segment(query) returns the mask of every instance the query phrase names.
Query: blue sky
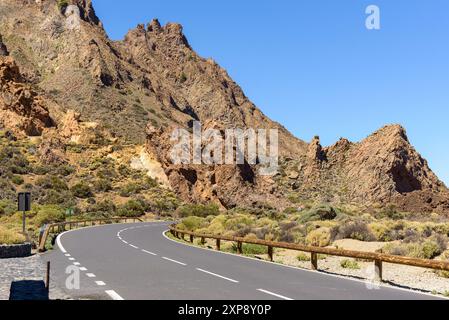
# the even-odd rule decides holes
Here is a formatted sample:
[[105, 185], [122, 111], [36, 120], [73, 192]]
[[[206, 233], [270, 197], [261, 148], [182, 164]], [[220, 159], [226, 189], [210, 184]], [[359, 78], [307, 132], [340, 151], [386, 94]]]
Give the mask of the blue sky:
[[[283, 124], [299, 138], [308, 141], [315, 135], [319, 135], [324, 145], [331, 145], [341, 137], [359, 141], [385, 124], [398, 123], [406, 127], [410, 140], [441, 179], [449, 185], [449, 133], [447, 124], [449, 119], [449, 2], [445, 0], [251, 0], [212, 1], [208, 0], [130, 0], [126, 1], [92, 0], [97, 11], [111, 39], [122, 39], [128, 29], [157, 17], [164, 24], [168, 22], [180, 22], [192, 46], [203, 57], [212, 57], [227, 70], [250, 98], [271, 118]], [[381, 31], [370, 31], [365, 28], [365, 8], [372, 3], [380, 7], [381, 13]]]

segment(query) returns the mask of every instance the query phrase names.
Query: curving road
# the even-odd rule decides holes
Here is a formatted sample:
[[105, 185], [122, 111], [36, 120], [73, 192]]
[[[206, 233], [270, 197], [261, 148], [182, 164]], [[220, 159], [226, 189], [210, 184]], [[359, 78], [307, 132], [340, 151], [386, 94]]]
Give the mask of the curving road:
[[59, 236], [55, 250], [44, 255], [43, 259], [52, 261], [52, 280], [57, 282], [61, 288], [66, 288], [66, 281], [69, 274], [65, 273], [68, 266], [78, 266], [80, 271], [80, 289], [65, 289], [72, 297], [82, 299], [149, 300], [300, 300], [316, 299], [325, 300], [341, 299], [346, 300], [399, 300], [434, 299], [431, 296], [388, 287], [370, 290], [364, 282], [346, 279], [321, 273], [313, 272], [193, 247], [178, 243], [168, 239], [163, 234], [169, 223], [143, 223], [137, 224], [99, 226], [67, 232]]

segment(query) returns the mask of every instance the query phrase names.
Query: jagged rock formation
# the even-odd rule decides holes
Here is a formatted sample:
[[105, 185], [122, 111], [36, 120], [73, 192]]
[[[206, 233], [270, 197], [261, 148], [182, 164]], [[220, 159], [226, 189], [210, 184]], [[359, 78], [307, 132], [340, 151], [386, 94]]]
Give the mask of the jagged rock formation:
[[[187, 201], [207, 203], [212, 202], [220, 204], [223, 208], [248, 207], [258, 208], [275, 207], [287, 207], [288, 203], [282, 196], [271, 177], [259, 175], [258, 166], [250, 166], [247, 161], [241, 165], [193, 165], [173, 164], [171, 153], [173, 145], [169, 143], [174, 127], [167, 130], [157, 129], [149, 125], [147, 129], [148, 142], [147, 147], [148, 152], [156, 158], [161, 164], [171, 185], [181, 198]], [[204, 130], [211, 129], [221, 130], [223, 127], [215, 121], [210, 121], [204, 125]], [[204, 151], [204, 144], [201, 151]]]
[[[226, 208], [241, 205], [254, 206], [264, 202], [280, 208], [288, 206], [287, 198], [292, 191], [303, 198], [326, 202], [345, 202], [395, 204], [404, 210], [423, 211], [449, 211], [447, 190], [408, 141], [404, 129], [398, 126], [385, 127], [360, 143], [352, 143], [344, 139], [327, 148], [321, 146], [318, 137], [308, 144], [292, 136], [285, 128], [269, 119], [247, 98], [242, 90], [216, 62], [197, 55], [186, 38], [181, 25], [172, 23], [163, 26], [156, 20], [129, 31], [123, 41], [111, 41], [107, 36], [90, 0], [70, 0], [67, 7], [58, 6], [57, 0], [0, 0], [0, 54], [1, 68], [0, 119], [6, 127], [20, 130], [29, 135], [40, 135], [49, 127], [55, 127], [44, 140], [41, 152], [45, 162], [64, 161], [64, 143], [87, 143], [96, 137], [90, 128], [99, 128], [106, 141], [127, 144], [147, 145], [147, 149], [159, 160], [173, 188], [187, 201], [216, 201]], [[287, 169], [286, 182], [279, 176], [274, 179], [257, 176], [251, 166], [177, 167], [168, 163], [168, 134], [173, 127], [189, 129], [196, 120], [226, 128], [278, 128], [281, 155]], [[163, 128], [145, 130], [149, 122], [151, 127]], [[51, 152], [51, 148], [57, 148], [57, 155]]]
[[55, 126], [47, 108], [45, 99], [37, 93], [27, 84], [25, 84], [17, 66], [11, 57], [0, 57], [0, 121], [4, 127], [10, 128], [14, 131], [24, 132], [30, 136], [42, 134], [45, 128]]
[[[317, 188], [324, 201], [337, 202], [355, 202], [368, 204], [381, 203], [386, 204], [395, 203], [403, 210], [444, 211], [448, 209], [447, 188], [430, 169], [426, 160], [422, 158], [409, 142], [404, 128], [398, 125], [391, 125], [382, 128], [364, 140], [359, 143], [352, 143], [345, 139], [342, 139], [334, 145], [323, 149], [319, 142], [319, 138], [315, 138], [309, 145], [308, 152], [302, 160], [298, 170], [302, 173], [298, 179], [296, 186], [300, 185], [301, 192], [306, 195], [314, 192]], [[416, 203], [414, 204], [412, 199], [416, 199]], [[419, 198], [427, 198], [423, 201]]]

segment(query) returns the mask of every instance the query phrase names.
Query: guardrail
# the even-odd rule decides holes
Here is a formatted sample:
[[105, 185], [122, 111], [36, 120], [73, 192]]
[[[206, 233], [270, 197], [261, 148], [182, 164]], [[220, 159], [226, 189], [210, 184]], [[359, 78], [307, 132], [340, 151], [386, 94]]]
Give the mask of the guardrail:
[[185, 240], [186, 235], [190, 236], [189, 240], [193, 243], [195, 238], [200, 238], [203, 245], [206, 239], [212, 239], [216, 240], [216, 249], [220, 252], [221, 241], [227, 241], [237, 243], [237, 250], [239, 254], [243, 254], [243, 244], [250, 244], [266, 246], [269, 259], [273, 262], [274, 248], [293, 250], [303, 252], [311, 253], [311, 262], [313, 270], [318, 270], [318, 254], [359, 259], [375, 262], [376, 281], [382, 281], [383, 263], [388, 263], [432, 269], [442, 271], [449, 271], [449, 261], [443, 261], [420, 259], [398, 256], [389, 255], [381, 253], [365, 252], [308, 246], [281, 242], [274, 242], [262, 240], [252, 240], [236, 237], [230, 237], [201, 234], [178, 229], [175, 224], [170, 227], [170, 232], [177, 238]]
[[39, 252], [44, 252], [46, 244], [48, 237], [51, 233], [60, 233], [70, 230], [77, 229], [85, 227], [105, 224], [120, 223], [129, 223], [130, 220], [133, 223], [140, 222], [144, 222], [139, 218], [122, 218], [119, 217], [115, 218], [110, 218], [89, 220], [69, 221], [58, 223], [46, 225], [43, 230], [39, 236], [39, 246], [38, 248]]

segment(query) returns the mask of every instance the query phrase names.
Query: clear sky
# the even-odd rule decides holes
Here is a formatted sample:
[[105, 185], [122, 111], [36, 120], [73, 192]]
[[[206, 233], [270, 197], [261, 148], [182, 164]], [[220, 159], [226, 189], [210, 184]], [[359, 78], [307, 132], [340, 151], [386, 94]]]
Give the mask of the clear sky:
[[[406, 127], [410, 140], [442, 180], [449, 184], [449, 0], [233, 0], [221, 1], [199, 0], [129, 0], [125, 1], [93, 0], [96, 9], [110, 37], [115, 40], [122, 39], [128, 29], [157, 17], [164, 24], [168, 22], [180, 22], [191, 45], [201, 56], [213, 58], [224, 67], [255, 104], [271, 118], [283, 124], [300, 139], [310, 141], [314, 135], [319, 135], [324, 145], [334, 144], [341, 136], [357, 142], [385, 124], [398, 123]], [[365, 8], [372, 3], [379, 6], [381, 14], [381, 31], [367, 30], [365, 26]]]

